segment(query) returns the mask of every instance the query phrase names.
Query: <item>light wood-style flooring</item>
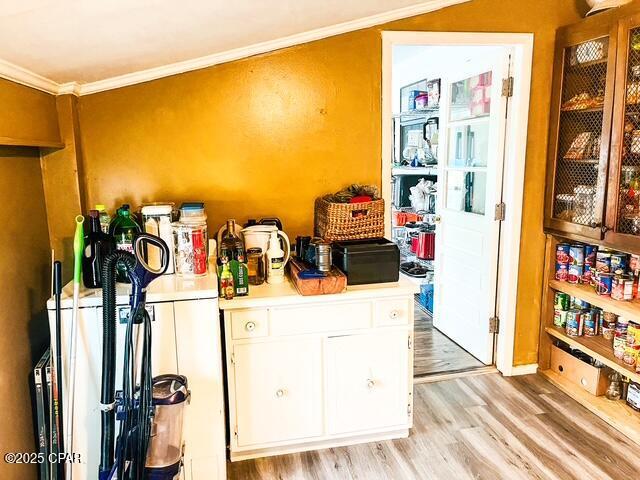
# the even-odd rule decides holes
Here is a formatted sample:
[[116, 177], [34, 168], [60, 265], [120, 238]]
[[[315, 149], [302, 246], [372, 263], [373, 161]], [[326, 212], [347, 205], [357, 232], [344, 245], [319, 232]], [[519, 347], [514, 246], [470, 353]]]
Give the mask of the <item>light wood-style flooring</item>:
[[538, 375], [506, 378], [497, 373], [439, 382], [415, 385], [414, 427], [409, 438], [232, 463], [228, 463], [228, 479], [259, 480], [331, 480], [335, 479], [392, 480], [414, 479], [427, 480], [500, 480], [537, 479], [616, 480], [640, 478], [640, 459], [638, 447]]
[[415, 309], [414, 334], [414, 376], [418, 377], [440, 373], [451, 372], [476, 368], [485, 366], [478, 360], [442, 333], [433, 327], [431, 316], [416, 305]]

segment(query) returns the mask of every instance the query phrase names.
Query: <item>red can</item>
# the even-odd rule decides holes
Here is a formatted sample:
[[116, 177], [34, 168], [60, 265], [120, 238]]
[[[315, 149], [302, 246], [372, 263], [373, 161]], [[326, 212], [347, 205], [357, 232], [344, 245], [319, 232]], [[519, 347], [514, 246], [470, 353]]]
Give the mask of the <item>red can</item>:
[[201, 229], [194, 229], [192, 233], [193, 257], [194, 274], [199, 275], [207, 274], [207, 262], [206, 241], [204, 231]]
[[418, 235], [417, 247], [415, 252], [417, 257], [423, 260], [433, 260], [435, 253], [435, 232], [425, 231], [421, 231]]

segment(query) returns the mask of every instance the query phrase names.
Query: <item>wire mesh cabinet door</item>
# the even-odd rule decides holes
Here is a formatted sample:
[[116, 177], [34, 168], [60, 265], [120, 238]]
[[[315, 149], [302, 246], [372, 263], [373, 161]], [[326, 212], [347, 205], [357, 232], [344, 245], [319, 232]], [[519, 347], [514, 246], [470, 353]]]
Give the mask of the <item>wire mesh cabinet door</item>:
[[545, 215], [545, 229], [554, 232], [567, 233], [601, 240], [605, 232], [603, 227], [612, 118], [617, 36], [617, 25], [606, 24], [596, 25], [592, 21], [559, 30], [556, 42], [556, 52], [551, 110]]
[[620, 21], [615, 87], [616, 95], [614, 102], [612, 139], [607, 200], [606, 225], [607, 229], [606, 237], [607, 241], [626, 251], [640, 251], [640, 13]]

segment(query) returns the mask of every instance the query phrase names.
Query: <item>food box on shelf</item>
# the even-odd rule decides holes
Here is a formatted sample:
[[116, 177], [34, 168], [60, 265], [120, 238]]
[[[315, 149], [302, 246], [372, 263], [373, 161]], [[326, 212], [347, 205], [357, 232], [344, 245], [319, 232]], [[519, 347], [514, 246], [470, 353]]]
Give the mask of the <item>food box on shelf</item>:
[[588, 392], [596, 396], [603, 395], [607, 389], [608, 383], [606, 373], [606, 369], [595, 367], [575, 357], [552, 344], [551, 351], [550, 367], [553, 371], [567, 380], [579, 386]]

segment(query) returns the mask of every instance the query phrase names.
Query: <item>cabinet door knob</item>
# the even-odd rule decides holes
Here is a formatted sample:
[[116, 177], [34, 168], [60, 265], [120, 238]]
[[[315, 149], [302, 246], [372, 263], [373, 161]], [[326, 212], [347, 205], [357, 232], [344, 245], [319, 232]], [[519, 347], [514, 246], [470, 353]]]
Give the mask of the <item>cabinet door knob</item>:
[[245, 329], [250, 332], [254, 330], [256, 326], [255, 322], [250, 321], [245, 324]]
[[435, 223], [440, 223], [441, 221], [441, 216], [439, 215], [435, 215], [434, 220]]
[[368, 379], [367, 382], [367, 387], [371, 389], [375, 386], [375, 381], [371, 379]]
[[390, 319], [394, 319], [398, 318], [399, 314], [400, 314], [398, 310], [391, 310], [389, 313], [389, 317]]
[[283, 389], [278, 389], [276, 392], [276, 397], [281, 398], [279, 397], [283, 397], [285, 393]]

